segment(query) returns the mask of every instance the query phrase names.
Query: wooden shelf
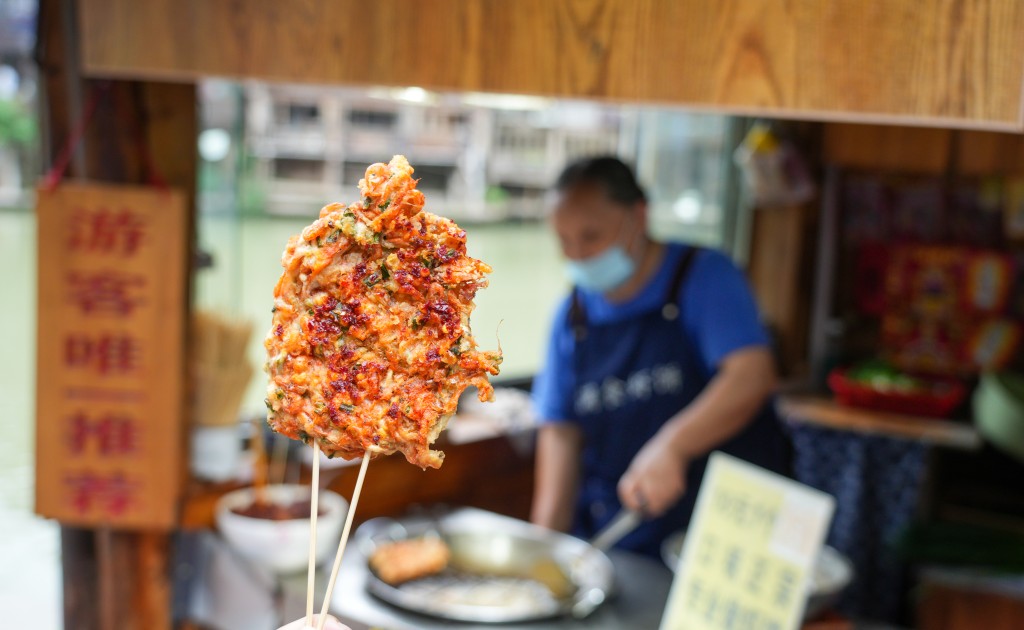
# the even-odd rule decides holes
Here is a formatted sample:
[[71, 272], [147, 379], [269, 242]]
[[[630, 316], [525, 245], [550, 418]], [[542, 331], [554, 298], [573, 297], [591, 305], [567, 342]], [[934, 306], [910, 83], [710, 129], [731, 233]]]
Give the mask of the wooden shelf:
[[806, 623], [802, 626], [802, 630], [853, 630], [854, 626], [850, 621], [834, 612], [829, 612], [812, 621]]
[[829, 397], [809, 395], [786, 395], [779, 399], [779, 410], [788, 422], [812, 424], [852, 432], [883, 435], [897, 438], [927, 442], [935, 445], [966, 450], [978, 449], [981, 445], [981, 438], [972, 425], [962, 422], [917, 416], [913, 416], [842, 406]]

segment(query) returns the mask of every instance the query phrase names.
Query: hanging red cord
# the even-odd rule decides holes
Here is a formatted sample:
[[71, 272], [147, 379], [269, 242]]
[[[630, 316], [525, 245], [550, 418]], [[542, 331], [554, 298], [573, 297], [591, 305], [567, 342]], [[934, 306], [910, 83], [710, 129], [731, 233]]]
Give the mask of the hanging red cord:
[[67, 139], [62, 146], [55, 161], [44, 177], [42, 186], [45, 191], [52, 191], [64, 177], [72, 155], [81, 142], [95, 114], [101, 94], [106, 93], [110, 87], [110, 82], [95, 83], [90, 91], [82, 117], [78, 120]]
[[[61, 182], [70, 163], [71, 157], [81, 142], [93, 119], [101, 97], [109, 91], [111, 83], [107, 81], [93, 85], [85, 105], [85, 111], [62, 146], [57, 158], [44, 177], [42, 186], [44, 190], [51, 191]], [[134, 140], [146, 179], [146, 183], [164, 191], [169, 190], [169, 185], [156, 166], [148, 143], [144, 134], [144, 126], [140, 120], [136, 119], [133, 131]]]

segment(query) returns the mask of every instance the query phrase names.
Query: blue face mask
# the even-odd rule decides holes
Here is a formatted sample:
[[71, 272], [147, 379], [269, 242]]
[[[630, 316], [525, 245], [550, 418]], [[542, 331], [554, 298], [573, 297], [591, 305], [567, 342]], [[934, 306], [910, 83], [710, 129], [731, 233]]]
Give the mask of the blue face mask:
[[582, 260], [566, 260], [566, 273], [575, 286], [588, 291], [606, 293], [621, 285], [632, 276], [636, 268], [636, 264], [621, 245], [615, 244], [596, 256]]

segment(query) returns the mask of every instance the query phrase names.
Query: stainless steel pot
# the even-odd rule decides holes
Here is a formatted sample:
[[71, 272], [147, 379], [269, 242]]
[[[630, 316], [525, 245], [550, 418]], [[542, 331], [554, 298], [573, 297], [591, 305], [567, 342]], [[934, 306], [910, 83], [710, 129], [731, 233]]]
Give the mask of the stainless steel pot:
[[587, 616], [611, 595], [614, 581], [612, 564], [606, 555], [583, 540], [541, 528], [522, 521], [479, 510], [465, 508], [435, 517], [412, 517], [400, 519], [374, 519], [361, 526], [355, 535], [364, 563], [379, 543], [424, 536], [441, 536], [452, 551], [449, 568], [442, 573], [396, 586], [385, 583], [370, 571], [367, 583], [369, 592], [388, 603], [410, 611], [451, 620], [485, 623], [523, 622], [565, 615], [581, 618]]

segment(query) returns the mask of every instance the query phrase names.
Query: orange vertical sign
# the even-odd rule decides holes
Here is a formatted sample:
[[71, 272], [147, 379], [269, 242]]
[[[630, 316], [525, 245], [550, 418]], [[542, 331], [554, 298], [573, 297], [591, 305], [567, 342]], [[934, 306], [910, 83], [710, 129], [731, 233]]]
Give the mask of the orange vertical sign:
[[36, 512], [72, 525], [130, 528], [173, 528], [179, 497], [184, 410], [183, 399], [186, 296], [186, 205], [183, 193], [140, 187], [91, 184], [64, 184], [51, 191], [39, 190], [37, 204], [38, 256], [37, 424], [36, 433]]

